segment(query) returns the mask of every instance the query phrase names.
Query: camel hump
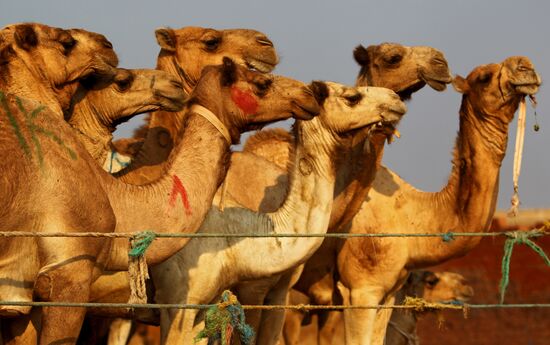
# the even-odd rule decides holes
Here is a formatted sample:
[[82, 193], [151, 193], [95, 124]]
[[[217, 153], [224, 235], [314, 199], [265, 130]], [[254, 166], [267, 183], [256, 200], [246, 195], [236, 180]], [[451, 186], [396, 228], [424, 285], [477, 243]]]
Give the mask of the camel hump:
[[290, 147], [293, 141], [293, 137], [287, 130], [280, 128], [274, 128], [272, 129], [266, 129], [258, 132], [251, 136], [246, 142], [243, 148], [243, 152], [251, 153], [261, 157], [275, 164], [281, 168], [286, 169], [289, 160], [290, 152]]

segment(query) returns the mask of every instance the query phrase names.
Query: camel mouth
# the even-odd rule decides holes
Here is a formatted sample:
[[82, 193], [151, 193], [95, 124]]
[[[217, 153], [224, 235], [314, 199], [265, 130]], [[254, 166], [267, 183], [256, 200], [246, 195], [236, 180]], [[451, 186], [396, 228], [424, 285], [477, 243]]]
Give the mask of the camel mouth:
[[450, 83], [450, 79], [449, 81], [445, 80], [429, 79], [427, 79], [426, 82], [431, 88], [439, 92], [446, 90], [447, 84]]
[[540, 84], [536, 83], [520, 83], [516, 84], [512, 83], [511, 84], [516, 92], [520, 94], [527, 95], [533, 95], [537, 93], [539, 89]]
[[300, 111], [291, 111], [291, 116], [296, 119], [301, 120], [305, 120], [307, 121], [312, 119], [318, 115], [320, 111], [319, 107], [310, 108], [303, 106], [299, 104], [295, 104], [296, 106]]
[[189, 96], [184, 93], [181, 88], [176, 90], [170, 94], [165, 93], [163, 94], [157, 93], [156, 95], [158, 98], [158, 106], [163, 110], [171, 112], [174, 112], [182, 110], [188, 100]]
[[396, 92], [402, 101], [410, 100], [412, 96], [412, 94], [423, 88], [426, 84], [426, 82], [421, 80], [419, 80], [419, 81], [408, 86]]
[[268, 73], [274, 70], [276, 63], [271, 62], [254, 58], [247, 58], [245, 61], [247, 68], [251, 69], [252, 70], [256, 70], [262, 73]]

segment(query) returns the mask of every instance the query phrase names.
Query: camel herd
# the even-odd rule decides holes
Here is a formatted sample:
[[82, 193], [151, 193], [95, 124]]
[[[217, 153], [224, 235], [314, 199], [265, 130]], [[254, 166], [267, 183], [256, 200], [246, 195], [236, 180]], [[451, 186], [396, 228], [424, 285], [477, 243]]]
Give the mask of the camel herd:
[[[118, 68], [118, 59], [111, 43], [102, 35], [79, 29], [60, 29], [34, 22], [5, 26], [0, 32], [0, 204], [0, 232], [135, 233], [150, 229], [158, 233], [288, 234], [363, 233], [433, 233], [487, 231], [496, 206], [500, 166], [505, 154], [509, 126], [522, 98], [536, 94], [542, 81], [528, 58], [518, 56], [477, 67], [466, 77], [452, 77], [443, 53], [431, 47], [409, 47], [393, 43], [354, 48], [353, 55], [360, 68], [355, 87], [327, 81], [314, 81], [308, 84], [271, 73], [279, 61], [273, 43], [261, 32], [244, 29], [222, 30], [194, 27], [157, 29], [155, 33], [160, 49], [156, 70]], [[152, 275], [147, 284], [148, 303], [206, 304], [215, 302], [225, 289], [231, 289], [243, 304], [274, 304], [298, 303], [391, 306], [412, 290], [432, 300], [465, 300], [473, 294], [462, 277], [448, 273], [415, 272], [467, 253], [480, 241], [477, 237], [461, 237], [447, 243], [436, 237], [417, 238], [229, 237], [225, 238], [157, 238], [144, 254]], [[7, 237], [0, 239], [0, 301], [127, 302], [130, 297], [128, 238], [50, 237]], [[109, 344], [127, 344], [133, 320], [160, 325], [162, 344], [193, 344], [205, 317], [195, 309], [134, 310], [107, 308], [76, 308], [0, 305], [1, 344], [99, 344], [100, 320], [123, 318], [112, 324]], [[450, 83], [463, 95], [459, 112], [459, 126], [448, 184], [437, 194], [418, 191], [381, 163], [385, 143], [398, 136], [396, 127], [406, 111], [405, 101], [426, 85], [440, 92]], [[247, 310], [246, 319], [255, 331], [254, 344], [407, 344], [414, 340], [415, 320], [386, 309], [351, 309], [305, 314], [275, 310]], [[134, 115], [150, 112], [146, 125], [136, 131], [134, 138], [112, 142], [115, 127]], [[230, 146], [239, 142], [241, 133], [293, 117], [293, 130], [271, 129], [258, 132], [247, 141], [242, 152], [232, 152]], [[316, 319], [314, 336], [304, 327]], [[80, 334], [84, 319], [93, 320]], [[432, 293], [438, 285], [444, 293]]]

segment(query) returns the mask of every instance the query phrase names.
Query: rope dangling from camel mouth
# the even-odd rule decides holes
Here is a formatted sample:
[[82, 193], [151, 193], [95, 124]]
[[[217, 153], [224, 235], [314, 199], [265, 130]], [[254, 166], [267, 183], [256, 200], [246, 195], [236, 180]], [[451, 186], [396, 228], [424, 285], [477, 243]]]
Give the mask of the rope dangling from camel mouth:
[[517, 216], [519, 209], [520, 200], [519, 199], [519, 178], [521, 170], [521, 164], [523, 151], [525, 131], [526, 115], [526, 105], [525, 98], [522, 98], [519, 107], [518, 122], [515, 147], [513, 169], [513, 195], [511, 199], [511, 207], [508, 213], [511, 216]]
[[149, 279], [148, 269], [145, 256], [145, 252], [155, 238], [155, 234], [150, 231], [146, 231], [137, 234], [129, 240], [130, 251], [129, 252], [129, 261], [128, 265], [129, 281], [131, 293], [128, 302], [130, 304], [143, 304], [147, 303], [146, 280]]

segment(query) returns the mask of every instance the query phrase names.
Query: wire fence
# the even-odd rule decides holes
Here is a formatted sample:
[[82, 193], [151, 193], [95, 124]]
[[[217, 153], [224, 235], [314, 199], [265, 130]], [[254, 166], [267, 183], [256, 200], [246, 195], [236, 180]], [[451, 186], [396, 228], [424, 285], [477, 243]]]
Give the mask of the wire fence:
[[[145, 235], [151, 237], [151, 241], [157, 238], [283, 238], [316, 237], [350, 239], [361, 238], [440, 238], [445, 242], [450, 242], [459, 237], [506, 237], [505, 253], [503, 263], [503, 279], [506, 283], [501, 289], [501, 298], [504, 294], [508, 279], [508, 266], [512, 248], [514, 244], [527, 244], [543, 257], [549, 266], [550, 262], [543, 251], [538, 247], [534, 248], [530, 239], [550, 235], [550, 223], [546, 223], [543, 227], [527, 231], [487, 232], [456, 232], [422, 233], [314, 233], [301, 234], [297, 233], [237, 233], [233, 234], [221, 233], [157, 233], [149, 231], [128, 233], [73, 232], [46, 232], [0, 231], [0, 238], [39, 237], [70, 237], [93, 238], [125, 238], [132, 239], [141, 238]], [[433, 310], [450, 309], [466, 311], [470, 309], [500, 309], [523, 308], [550, 308], [550, 303], [503, 304], [502, 298], [500, 304], [431, 303], [426, 302], [396, 305], [313, 305], [309, 304], [291, 305], [241, 305], [244, 310], [265, 310], [282, 309], [305, 310], [334, 310], [357, 309], [394, 309]], [[62, 307], [101, 308], [196, 309], [208, 309], [216, 306], [216, 304], [160, 304], [138, 303], [81, 303], [57, 301], [53, 302], [28, 301], [0, 301], [0, 306]]]

